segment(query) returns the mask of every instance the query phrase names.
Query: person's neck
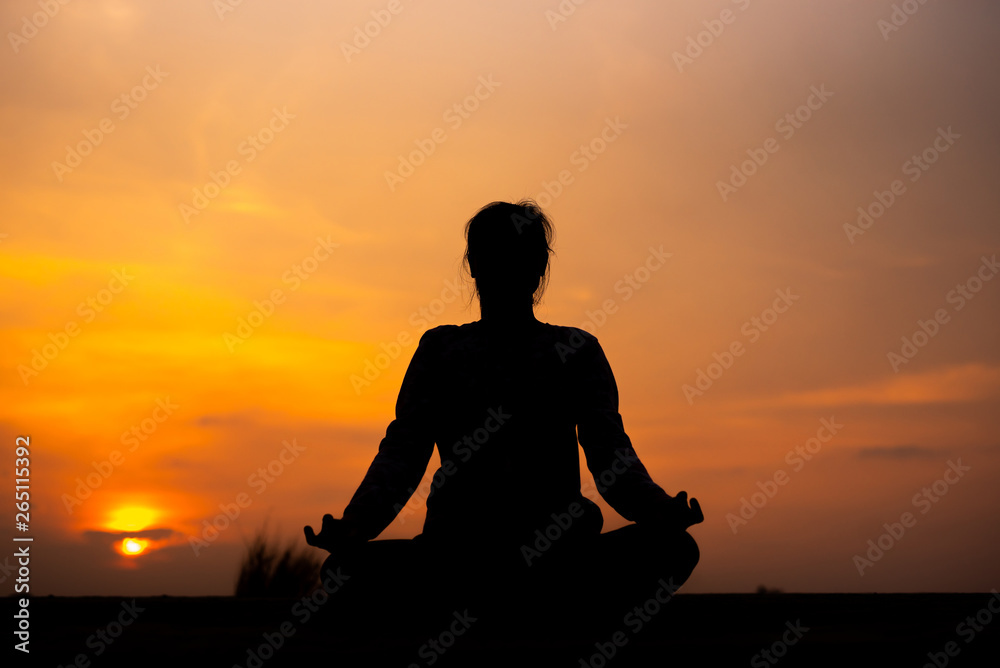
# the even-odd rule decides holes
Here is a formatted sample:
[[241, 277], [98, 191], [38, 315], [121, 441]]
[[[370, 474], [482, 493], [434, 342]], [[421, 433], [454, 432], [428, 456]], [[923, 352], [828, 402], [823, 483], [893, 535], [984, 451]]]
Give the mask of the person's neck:
[[533, 303], [529, 300], [524, 302], [510, 303], [492, 303], [488, 302], [480, 304], [481, 314], [480, 318], [484, 325], [496, 329], [517, 329], [538, 323], [533, 311]]

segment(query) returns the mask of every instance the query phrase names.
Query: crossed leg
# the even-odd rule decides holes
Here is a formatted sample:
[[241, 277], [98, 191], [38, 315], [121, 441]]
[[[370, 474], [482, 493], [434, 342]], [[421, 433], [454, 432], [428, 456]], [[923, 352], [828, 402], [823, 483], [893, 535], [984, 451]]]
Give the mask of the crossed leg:
[[370, 619], [375, 625], [426, 619], [470, 606], [498, 618], [520, 619], [547, 614], [552, 625], [569, 624], [580, 618], [620, 618], [625, 611], [655, 596], [664, 604], [688, 578], [699, 561], [698, 545], [687, 532], [661, 533], [633, 524], [603, 534], [556, 541], [550, 550], [530, 562], [520, 558], [506, 559], [468, 545], [434, 543], [421, 536], [411, 540], [372, 540], [343, 555], [329, 557], [323, 566], [324, 577], [335, 577], [345, 584], [334, 605], [344, 620]]

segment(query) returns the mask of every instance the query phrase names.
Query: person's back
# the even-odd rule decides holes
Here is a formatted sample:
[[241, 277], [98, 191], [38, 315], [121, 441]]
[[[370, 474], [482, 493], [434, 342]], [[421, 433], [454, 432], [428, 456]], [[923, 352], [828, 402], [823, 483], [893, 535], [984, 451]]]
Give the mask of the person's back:
[[[585, 503], [580, 493], [579, 456], [575, 429], [580, 405], [578, 390], [585, 384], [578, 358], [561, 361], [556, 347], [568, 345], [569, 330], [536, 322], [518, 333], [499, 334], [479, 321], [458, 327], [441, 327], [424, 338], [431, 350], [437, 349], [442, 364], [432, 371], [436, 396], [434, 435], [442, 462], [428, 501], [424, 532], [428, 537], [445, 539], [458, 535], [486, 540], [491, 537], [515, 547], [528, 541], [536, 529], [544, 528], [552, 513], [565, 513], [571, 502]], [[600, 532], [599, 510], [588, 501], [590, 523]]]
[[[579, 329], [545, 324], [535, 319], [533, 310], [546, 284], [552, 231], [549, 221], [533, 203], [493, 203], [481, 209], [466, 225], [466, 259], [481, 305], [481, 320], [464, 325], [436, 327], [423, 335], [404, 378], [393, 419], [370, 467], [340, 521], [326, 514], [320, 534], [306, 526], [307, 542], [332, 551], [323, 572], [342, 569], [382, 581], [405, 567], [436, 570], [434, 576], [450, 580], [449, 565], [464, 562], [470, 577], [489, 578], [491, 568], [519, 578], [539, 562], [538, 535], [549, 536], [544, 571], [572, 581], [579, 572], [597, 573], [603, 591], [624, 594], [659, 582], [673, 594], [698, 562], [698, 548], [685, 529], [702, 520], [700, 507], [683, 492], [672, 498], [649, 477], [625, 433], [618, 410], [618, 392], [610, 366], [596, 338]], [[421, 482], [436, 443], [442, 463], [434, 478], [423, 533], [414, 541], [373, 541], [393, 520]], [[582, 495], [577, 438], [603, 498], [632, 525], [601, 535], [602, 519], [598, 506]]]
[[394, 422], [369, 473], [344, 515], [355, 522], [378, 524], [377, 509], [396, 508], [405, 501], [397, 488], [394, 496], [382, 481], [399, 474], [418, 481], [424, 474], [434, 442], [438, 444], [441, 466], [433, 477], [424, 528], [424, 536], [445, 542], [451, 537], [516, 547], [534, 542], [534, 535], [553, 521], [552, 515], [570, 515], [573, 526], [563, 531], [600, 533], [602, 520], [599, 508], [581, 494], [577, 430], [589, 465], [601, 491], [624, 517], [636, 520], [667, 496], [647, 475], [622, 428], [614, 376], [596, 339], [581, 329], [532, 322], [517, 330], [496, 330], [480, 321], [460, 326], [442, 326], [425, 333], [404, 380]]

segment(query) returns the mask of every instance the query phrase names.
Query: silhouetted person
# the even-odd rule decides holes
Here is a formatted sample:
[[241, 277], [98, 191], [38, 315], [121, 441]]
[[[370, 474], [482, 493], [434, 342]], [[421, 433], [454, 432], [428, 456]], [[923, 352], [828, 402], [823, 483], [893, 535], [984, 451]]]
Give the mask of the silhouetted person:
[[[364, 479], [339, 520], [326, 514], [319, 534], [305, 526], [307, 542], [332, 552], [323, 570], [340, 568], [352, 578], [394, 583], [383, 589], [397, 594], [415, 580], [432, 582], [431, 592], [469, 593], [485, 582], [498, 602], [509, 585], [525, 582], [569, 590], [581, 588], [603, 600], [616, 596], [637, 603], [653, 595], [660, 580], [680, 587], [698, 562], [698, 547], [685, 529], [704, 520], [698, 502], [683, 492], [672, 498], [649, 477], [623, 428], [615, 379], [597, 338], [580, 329], [538, 322], [533, 311], [547, 283], [552, 225], [532, 201], [516, 203], [494, 202], [481, 209], [466, 225], [466, 261], [482, 308], [479, 322], [436, 327], [423, 334], [402, 383], [393, 420]], [[423, 477], [436, 443], [442, 464], [434, 476], [422, 534], [413, 540], [373, 540], [393, 521]], [[616, 511], [634, 524], [601, 535], [603, 520], [599, 507], [581, 494], [578, 439], [601, 494]]]

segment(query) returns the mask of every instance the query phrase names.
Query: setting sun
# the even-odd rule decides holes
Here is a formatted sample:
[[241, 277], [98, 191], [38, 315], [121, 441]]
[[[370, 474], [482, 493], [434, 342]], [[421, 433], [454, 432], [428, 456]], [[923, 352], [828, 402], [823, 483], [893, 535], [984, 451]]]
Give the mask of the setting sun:
[[132, 556], [136, 556], [143, 553], [146, 549], [149, 541], [143, 539], [127, 538], [122, 541], [122, 552], [127, 555]]

